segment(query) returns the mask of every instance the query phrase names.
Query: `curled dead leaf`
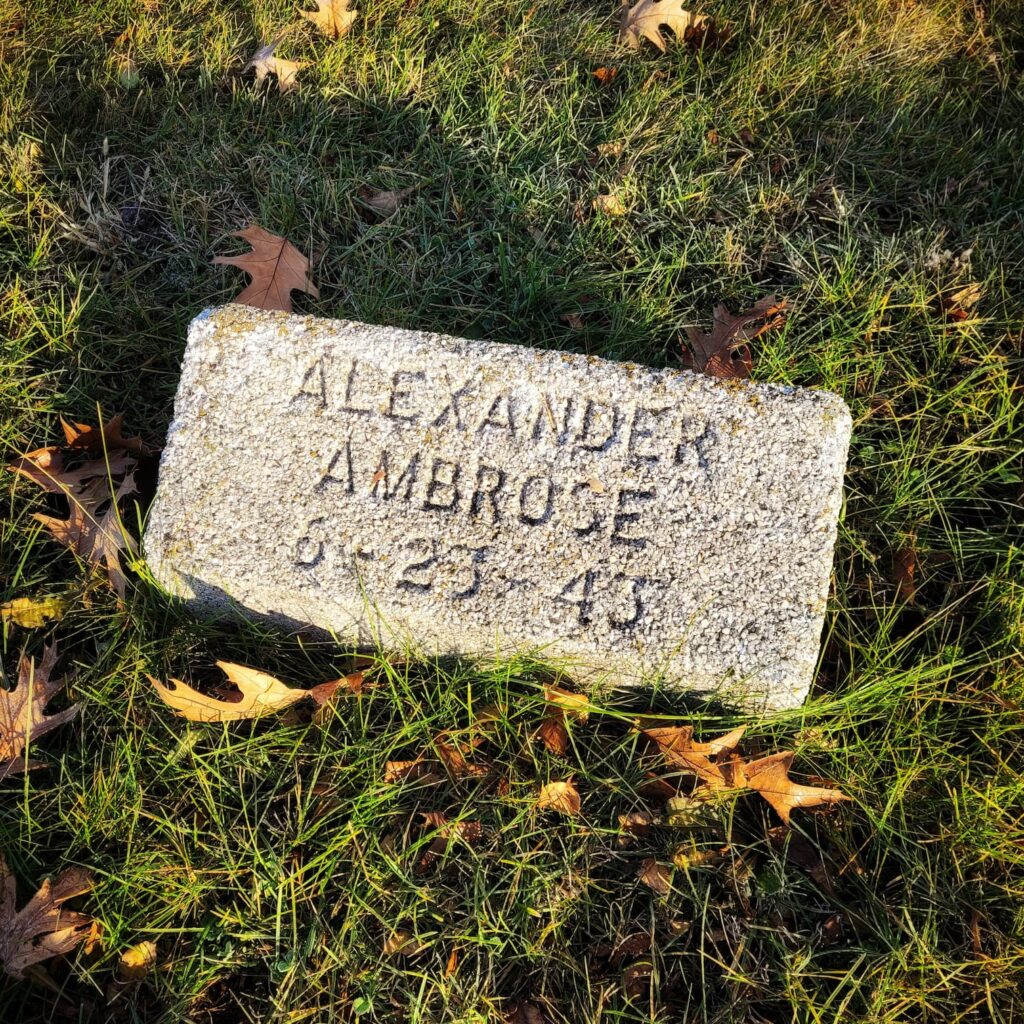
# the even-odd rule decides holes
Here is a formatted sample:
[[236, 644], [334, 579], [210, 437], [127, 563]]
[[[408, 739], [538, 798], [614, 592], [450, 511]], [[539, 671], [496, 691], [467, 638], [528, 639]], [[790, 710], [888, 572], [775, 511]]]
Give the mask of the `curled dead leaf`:
[[45, 713], [47, 707], [65, 686], [65, 679], [50, 679], [59, 656], [56, 643], [44, 648], [42, 659], [38, 662], [24, 655], [20, 658], [17, 683], [10, 690], [0, 688], [0, 778], [42, 766], [40, 762], [27, 761], [24, 756], [25, 748], [47, 733], [74, 718], [81, 707], [77, 704], [51, 715]]
[[690, 350], [686, 355], [693, 369], [707, 375], [721, 378], [744, 379], [749, 378], [753, 367], [753, 359], [748, 343], [769, 330], [779, 328], [785, 321], [788, 305], [785, 299], [777, 301], [772, 294], [759, 299], [751, 309], [737, 315], [732, 315], [724, 305], [718, 305], [714, 311], [712, 332], [705, 334], [693, 326], [686, 329]]
[[549, 750], [559, 756], [565, 756], [568, 746], [568, 732], [566, 724], [570, 720], [585, 723], [589, 715], [590, 701], [585, 695], [575, 693], [550, 684], [544, 686], [543, 693], [547, 706], [544, 717], [537, 733]]
[[666, 45], [660, 29], [664, 27], [674, 34], [677, 40], [695, 50], [720, 46], [726, 42], [732, 33], [728, 27], [720, 27], [708, 16], [691, 12], [682, 6], [682, 0], [640, 0], [630, 8], [627, 0], [623, 0], [621, 7], [619, 42], [638, 50], [642, 38], [646, 38], [662, 52], [666, 52]]
[[639, 869], [638, 874], [638, 879], [659, 895], [666, 896], [672, 891], [671, 881], [672, 877], [672, 869], [659, 863], [654, 857], [644, 859]]
[[549, 782], [542, 787], [538, 796], [536, 805], [539, 810], [550, 810], [569, 816], [577, 816], [581, 810], [581, 798], [572, 780], [571, 780]]
[[26, 968], [54, 956], [70, 952], [87, 939], [92, 929], [93, 919], [84, 914], [64, 909], [62, 903], [93, 888], [92, 873], [82, 868], [71, 868], [58, 875], [54, 880], [47, 879], [20, 912], [15, 910], [16, 882], [5, 861], [0, 856], [0, 960], [7, 974], [20, 979]]
[[899, 599], [908, 603], [913, 602], [916, 596], [916, 585], [915, 578], [917, 566], [917, 552], [914, 545], [914, 538], [911, 537], [910, 542], [905, 546], [894, 552], [891, 577], [896, 584]]
[[977, 282], [973, 282], [952, 292], [942, 294], [937, 297], [935, 304], [938, 308], [949, 320], [961, 322], [970, 318], [974, 308], [980, 300], [983, 295], [981, 285]]
[[594, 210], [609, 217], [620, 217], [625, 215], [627, 211], [621, 200], [615, 194], [600, 194], [593, 201], [593, 206]]
[[308, 696], [308, 691], [291, 687], [272, 676], [255, 669], [233, 663], [217, 662], [218, 667], [225, 673], [228, 682], [237, 688], [241, 695], [240, 699], [230, 701], [201, 693], [179, 680], [172, 678], [170, 687], [151, 676], [147, 676], [163, 701], [180, 715], [192, 721], [205, 722], [219, 722], [252, 719], [279, 711]]
[[761, 795], [788, 826], [792, 810], [799, 808], [809, 808], [832, 805], [852, 799], [838, 789], [806, 786], [795, 783], [788, 777], [794, 756], [792, 751], [777, 753], [745, 764], [746, 785]]
[[[36, 513], [33, 517], [45, 527], [57, 541], [67, 547], [88, 564], [104, 567], [111, 585], [121, 598], [125, 596], [127, 582], [121, 563], [121, 552], [137, 553], [137, 544], [122, 523], [120, 513], [123, 502], [136, 493], [135, 472], [138, 465], [138, 455], [148, 450], [140, 438], [124, 438], [121, 433], [122, 416], [115, 416], [101, 427], [62, 422], [68, 447], [63, 451], [56, 446], [47, 446], [23, 455], [7, 466], [9, 470], [25, 477], [48, 493], [62, 495], [68, 500], [68, 519]], [[98, 456], [71, 466], [67, 461], [83, 454]]]
[[486, 765], [470, 761], [469, 757], [477, 747], [484, 743], [484, 737], [478, 735], [467, 741], [454, 739], [446, 730], [434, 738], [433, 745], [439, 759], [451, 776], [456, 778], [473, 777], [479, 778], [487, 774], [488, 769]]
[[151, 940], [144, 940], [130, 947], [121, 954], [116, 970], [116, 980], [123, 984], [134, 984], [144, 979], [155, 967], [157, 960], [157, 943]]

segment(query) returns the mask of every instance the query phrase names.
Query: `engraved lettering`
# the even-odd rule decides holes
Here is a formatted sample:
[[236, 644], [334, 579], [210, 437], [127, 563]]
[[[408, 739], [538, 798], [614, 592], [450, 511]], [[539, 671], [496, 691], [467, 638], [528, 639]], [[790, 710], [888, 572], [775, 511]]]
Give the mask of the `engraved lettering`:
[[326, 521], [322, 516], [309, 521], [306, 534], [299, 538], [296, 544], [294, 558], [296, 566], [302, 568], [314, 568], [323, 560], [325, 553], [325, 545], [323, 541], [315, 538], [313, 533], [320, 533], [318, 528]]
[[654, 491], [622, 488], [618, 491], [610, 538], [611, 544], [618, 544], [638, 549], [644, 548], [648, 543], [648, 538], [642, 536], [625, 534], [623, 530], [640, 519], [640, 511], [626, 509], [629, 502], [647, 503], [654, 499]]
[[437, 561], [436, 541], [422, 537], [411, 539], [402, 546], [408, 549], [419, 549], [414, 559], [401, 567], [396, 586], [400, 589], [423, 593], [431, 590], [432, 586], [430, 571]]
[[[495, 467], [480, 465], [477, 472], [475, 487], [470, 504], [470, 514], [476, 517], [490, 516], [489, 522], [496, 523], [501, 521], [501, 514], [498, 506], [497, 495], [505, 483], [506, 475], [504, 471]], [[485, 514], [485, 503], [489, 506], [490, 512]]]
[[476, 433], [480, 434], [488, 427], [507, 432], [511, 438], [515, 438], [515, 425], [513, 415], [513, 403], [511, 394], [507, 391], [499, 391], [493, 400], [486, 414], [479, 424]]
[[649, 580], [645, 577], [630, 577], [618, 573], [613, 580], [618, 584], [624, 584], [626, 603], [628, 614], [620, 619], [613, 613], [609, 614], [608, 619], [609, 625], [613, 628], [624, 631], [629, 631], [635, 628], [639, 623], [645, 611], [641, 595], [641, 589]]
[[457, 429], [461, 431], [465, 429], [465, 425], [462, 419], [459, 401], [469, 393], [471, 381], [467, 379], [459, 388], [450, 393], [449, 400], [429, 426], [440, 426], [451, 416]]
[[679, 443], [676, 448], [674, 461], [676, 465], [681, 465], [687, 462], [695, 455], [698, 465], [710, 479], [710, 468], [708, 458], [708, 451], [715, 441], [715, 433], [710, 423], [702, 423], [692, 416], [684, 416], [681, 422]]
[[376, 470], [373, 476], [370, 491], [371, 496], [376, 497], [378, 488], [383, 485], [382, 494], [383, 500], [387, 500], [400, 493], [404, 489], [403, 500], [410, 501], [417, 477], [419, 458], [418, 452], [412, 455], [396, 481], [392, 490], [390, 486], [390, 452], [385, 448], [381, 453]]
[[596, 573], [592, 570], [587, 570], [572, 578], [566, 585], [555, 597], [556, 601], [569, 605], [577, 609], [577, 618], [580, 625], [591, 625], [592, 619], [593, 601], [592, 597]]
[[479, 592], [481, 584], [481, 578], [478, 566], [482, 562], [487, 550], [487, 547], [475, 547], [462, 544], [452, 547], [452, 554], [464, 562], [468, 561], [468, 565], [463, 566], [470, 572], [470, 579], [465, 587], [448, 595], [451, 600], [465, 600], [474, 596]]
[[435, 457], [431, 469], [431, 474], [427, 486], [423, 509], [449, 511], [456, 507], [459, 497], [459, 491], [457, 485], [461, 468], [457, 463]]
[[[349, 494], [353, 493], [353, 473], [351, 447], [351, 441], [346, 441], [344, 447], [336, 451], [332, 457], [324, 473], [314, 489], [314, 493], [324, 493], [332, 484], [339, 484], [343, 486], [344, 492]], [[334, 475], [340, 463], [344, 472], [342, 476]]]
[[371, 413], [372, 409], [367, 406], [356, 406], [354, 400], [354, 393], [357, 387], [358, 360], [353, 359], [347, 374], [344, 393], [344, 403], [341, 407], [342, 411], [365, 415]]
[[551, 479], [542, 475], [532, 475], [525, 480], [520, 490], [519, 500], [520, 510], [519, 520], [529, 525], [540, 525], [549, 521], [553, 513], [556, 487]]
[[603, 527], [604, 518], [597, 507], [600, 496], [595, 493], [589, 482], [582, 482], [574, 485], [570, 493], [575, 503], [581, 495], [583, 499], [579, 504], [590, 506], [590, 517], [588, 522], [584, 523], [577, 522], [572, 526], [573, 532], [580, 536], [590, 536]]
[[641, 451], [642, 443], [655, 436], [655, 432], [657, 425], [657, 418], [666, 412], [670, 411], [670, 407], [659, 407], [655, 408], [638, 405], [635, 409], [631, 425], [628, 442], [628, 451], [630, 456], [635, 459], [651, 463], [659, 462], [659, 456], [653, 446]]
[[588, 398], [585, 403], [581, 426], [576, 441], [578, 447], [591, 451], [602, 452], [607, 451], [617, 439], [621, 423], [621, 413], [616, 405], [597, 402]]
[[411, 371], [399, 370], [393, 373], [386, 411], [385, 415], [389, 418], [409, 422], [416, 422], [419, 416], [418, 412], [400, 412], [396, 409], [396, 405], [401, 403], [414, 393], [412, 389], [400, 387], [404, 383], [411, 383], [415, 381], [425, 381], [425, 371]]
[[327, 393], [325, 363], [325, 356], [321, 356], [306, 372], [301, 383], [300, 388], [292, 398], [292, 404], [304, 399], [314, 398], [316, 402], [315, 408], [323, 410], [327, 404]]
[[532, 440], [537, 441], [550, 432], [556, 445], [563, 445], [568, 438], [573, 414], [575, 407], [575, 400], [571, 397], [565, 399], [562, 405], [562, 414], [560, 422], [556, 415], [554, 407], [549, 395], [543, 393], [532, 431]]

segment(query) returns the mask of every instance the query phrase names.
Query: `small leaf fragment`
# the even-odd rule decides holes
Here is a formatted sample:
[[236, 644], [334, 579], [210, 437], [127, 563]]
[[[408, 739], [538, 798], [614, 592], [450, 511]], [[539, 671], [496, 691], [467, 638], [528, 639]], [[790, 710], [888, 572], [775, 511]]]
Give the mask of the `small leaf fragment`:
[[270, 43], [258, 49], [243, 69], [243, 73], [252, 68], [255, 72], [257, 85], [262, 84], [269, 75], [274, 75], [277, 79], [279, 93], [284, 93], [298, 89], [297, 75], [306, 64], [281, 59], [273, 55], [284, 34], [283, 31]]
[[581, 798], [571, 779], [566, 781], [556, 781], [547, 783], [541, 788], [537, 801], [537, 808], [541, 810], [550, 810], [569, 816], [575, 816], [579, 814], [581, 809]]
[[400, 929], [393, 932], [384, 943], [383, 953], [389, 956], [412, 957], [420, 954], [429, 948], [429, 943], [418, 940], [409, 930]]
[[600, 194], [593, 201], [593, 208], [598, 212], [610, 217], [620, 217], [626, 215], [626, 209], [621, 200], [615, 194]]
[[60, 620], [68, 609], [70, 603], [66, 598], [58, 596], [50, 596], [45, 598], [35, 599], [26, 597], [16, 598], [0, 605], [0, 621], [8, 622], [26, 629], [40, 628], [49, 620]]
[[155, 966], [157, 961], [157, 943], [151, 940], [144, 940], [130, 947], [121, 954], [116, 970], [116, 977], [119, 983], [126, 984], [137, 983], [145, 978]]
[[672, 876], [672, 869], [660, 863], [652, 856], [643, 861], [638, 872], [638, 879], [661, 896], [667, 896], [672, 890], [671, 880]]
[[409, 187], [401, 189], [378, 191], [365, 190], [363, 194], [364, 203], [382, 217], [389, 217], [396, 213], [403, 201], [414, 192], [414, 188]]

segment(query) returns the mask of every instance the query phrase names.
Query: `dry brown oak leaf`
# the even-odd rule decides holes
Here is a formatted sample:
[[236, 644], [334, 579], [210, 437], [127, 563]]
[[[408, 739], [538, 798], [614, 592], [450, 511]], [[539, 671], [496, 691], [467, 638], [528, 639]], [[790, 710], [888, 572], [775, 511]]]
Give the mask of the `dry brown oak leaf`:
[[694, 370], [718, 378], [746, 379], [750, 377], [753, 365], [749, 342], [771, 329], [779, 328], [785, 321], [787, 305], [786, 299], [777, 301], [772, 294], [757, 301], [752, 308], [735, 316], [723, 305], [718, 305], [714, 311], [712, 332], [706, 334], [694, 327], [685, 328], [691, 352], [684, 354], [684, 361], [688, 356]]
[[45, 715], [45, 708], [64, 687], [65, 680], [50, 678], [58, 657], [56, 643], [44, 648], [42, 659], [38, 663], [23, 655], [20, 661], [17, 684], [10, 690], [0, 689], [0, 779], [41, 766], [41, 762], [26, 761], [24, 757], [25, 748], [42, 736], [74, 718], [80, 707], [78, 703], [52, 715]]
[[219, 256], [214, 258], [213, 264], [237, 266], [251, 276], [250, 284], [232, 301], [259, 309], [292, 312], [291, 291], [296, 290], [306, 292], [315, 298], [319, 298], [319, 291], [312, 283], [309, 271], [309, 262], [294, 245], [282, 237], [272, 234], [258, 225], [253, 225], [232, 235], [248, 242], [252, 248], [250, 252], [234, 256]]
[[[48, 493], [63, 495], [69, 502], [68, 519], [62, 519], [38, 513], [34, 516], [55, 538], [89, 564], [104, 567], [112, 587], [123, 599], [127, 582], [121, 563], [121, 552], [137, 553], [137, 543], [124, 527], [119, 514], [122, 502], [137, 492], [134, 475], [139, 456], [149, 451], [140, 437], [126, 438], [121, 435], [122, 417], [117, 415], [101, 427], [62, 422], [67, 443], [66, 452], [57, 446], [49, 446], [27, 453], [7, 466], [10, 470], [29, 479]], [[66, 454], [96, 454], [97, 458], [69, 467]]]
[[723, 44], [729, 36], [729, 29], [718, 29], [712, 18], [686, 10], [680, 0], [640, 0], [631, 7], [624, 1], [621, 6], [619, 41], [635, 49], [639, 48], [641, 38], [646, 38], [662, 52], [666, 52], [665, 41], [660, 31], [663, 26], [671, 31], [679, 41], [695, 49]]
[[566, 781], [555, 781], [545, 784], [541, 789], [537, 799], [537, 808], [541, 810], [550, 810], [569, 816], [575, 816], [579, 814], [581, 809], [581, 797], [571, 778]]
[[350, 0], [315, 0], [318, 9], [314, 11], [299, 10], [300, 16], [311, 22], [325, 34], [333, 39], [337, 39], [345, 35], [350, 29], [359, 16], [358, 11], [350, 9]]
[[273, 56], [274, 51], [284, 35], [283, 31], [271, 42], [258, 49], [243, 69], [243, 74], [251, 68], [255, 71], [255, 82], [259, 86], [272, 73], [277, 79], [279, 93], [284, 93], [298, 89], [298, 73], [306, 64], [290, 61]]
[[[712, 761], [713, 757], [729, 754], [735, 750], [746, 728], [740, 727], [708, 742], [693, 741], [693, 730], [691, 726], [652, 726], [641, 730], [643, 735], [653, 742], [666, 761], [675, 767], [697, 776], [699, 780], [713, 789], [729, 789], [730, 781], [720, 765]], [[648, 723], [641, 721], [641, 726]]]
[[543, 691], [547, 706], [543, 720], [537, 731], [537, 735], [551, 752], [559, 756], [565, 756], [568, 746], [568, 732], [566, 723], [570, 720], [586, 722], [589, 713], [590, 701], [586, 696], [568, 691], [553, 685], [545, 685]]
[[806, 786], [793, 782], [788, 775], [794, 756], [793, 752], [780, 752], [742, 765], [742, 776], [746, 786], [760, 794], [780, 816], [785, 823], [789, 825], [791, 811], [797, 808], [807, 808], [832, 805], [852, 799], [837, 789]]
[[217, 666], [227, 675], [227, 683], [238, 690], [228, 694], [236, 699], [229, 699], [203, 694], [177, 679], [170, 679], [172, 686], [168, 686], [151, 676], [147, 676], [161, 699], [180, 715], [191, 721], [216, 722], [248, 720], [277, 712], [305, 698], [311, 698], [318, 704], [323, 705], [337, 689], [349, 686], [346, 677], [308, 689], [293, 688], [267, 673], [242, 665], [218, 661]]
[[48, 878], [21, 911], [16, 911], [16, 882], [5, 861], [0, 856], [0, 871], [3, 887], [3, 901], [0, 907], [0, 959], [7, 974], [21, 978], [26, 968], [57, 955], [70, 952], [87, 938], [94, 920], [86, 915], [61, 908], [64, 901], [89, 891], [93, 884], [90, 873], [83, 868], [72, 868], [62, 872], [52, 883]]

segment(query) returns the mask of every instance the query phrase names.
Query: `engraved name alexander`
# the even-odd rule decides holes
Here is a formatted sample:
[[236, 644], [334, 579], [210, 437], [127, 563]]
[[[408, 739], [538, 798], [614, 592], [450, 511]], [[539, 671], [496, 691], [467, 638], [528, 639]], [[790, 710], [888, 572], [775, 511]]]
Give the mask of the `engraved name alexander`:
[[[547, 610], [569, 627], [586, 627], [598, 618], [614, 629], [629, 633], [640, 630], [661, 582], [646, 574], [644, 553], [658, 531], [659, 487], [706, 487], [709, 472], [708, 455], [718, 436], [713, 426], [681, 405], [582, 394], [567, 397], [489, 377], [484, 368], [470, 369], [461, 381], [436, 380], [427, 369], [386, 369], [366, 361], [324, 353], [303, 369], [289, 403], [294, 414], [321, 416], [318, 432], [325, 439], [308, 504], [315, 513], [302, 525], [294, 547], [294, 565], [305, 570], [345, 566], [409, 599], [415, 595], [447, 602], [496, 601], [517, 588], [540, 589]], [[437, 521], [437, 531], [425, 536], [421, 528], [401, 542], [402, 557], [380, 564], [371, 535], [354, 540], [352, 527], [342, 532], [331, 509], [340, 501], [406, 507]], [[496, 572], [493, 562], [498, 547], [506, 551], [527, 531], [547, 531], [554, 551], [573, 538], [579, 548], [620, 552], [613, 568], [599, 557], [552, 574], [550, 564]], [[460, 531], [453, 519], [475, 527]], [[462, 542], [467, 533], [484, 541]]]

